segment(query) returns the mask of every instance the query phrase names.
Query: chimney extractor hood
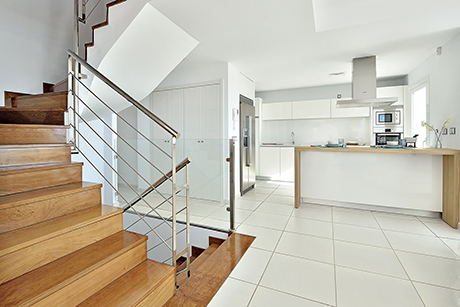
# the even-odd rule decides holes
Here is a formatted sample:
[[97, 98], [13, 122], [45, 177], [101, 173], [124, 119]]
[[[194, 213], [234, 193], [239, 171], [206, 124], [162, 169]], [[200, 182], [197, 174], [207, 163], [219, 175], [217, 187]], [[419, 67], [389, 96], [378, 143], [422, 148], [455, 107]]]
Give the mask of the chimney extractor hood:
[[352, 100], [337, 100], [337, 108], [358, 107], [384, 107], [389, 106], [398, 101], [398, 97], [380, 98], [376, 98], [376, 56], [368, 56], [370, 57], [357, 58], [353, 59], [352, 88]]

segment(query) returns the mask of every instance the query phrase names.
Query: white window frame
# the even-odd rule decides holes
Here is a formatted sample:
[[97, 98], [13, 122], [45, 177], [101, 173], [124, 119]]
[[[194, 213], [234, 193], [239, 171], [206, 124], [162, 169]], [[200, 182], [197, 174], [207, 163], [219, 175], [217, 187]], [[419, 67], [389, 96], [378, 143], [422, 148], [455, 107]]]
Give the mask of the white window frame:
[[[429, 75], [414, 84], [410, 88], [410, 110], [406, 110], [410, 115], [410, 127], [409, 125], [410, 136], [412, 136], [414, 131], [415, 123], [413, 122], [414, 114], [414, 93], [424, 87], [426, 88], [426, 121], [430, 123], [430, 88]], [[431, 143], [430, 134], [427, 129], [426, 136], [426, 147], [429, 147]]]

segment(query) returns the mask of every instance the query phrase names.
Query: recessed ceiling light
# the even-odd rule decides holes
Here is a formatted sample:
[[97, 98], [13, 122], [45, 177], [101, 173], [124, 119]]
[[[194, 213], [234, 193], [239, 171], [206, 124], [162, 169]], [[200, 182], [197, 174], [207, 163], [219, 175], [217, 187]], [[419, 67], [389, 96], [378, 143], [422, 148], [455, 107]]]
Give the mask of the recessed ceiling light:
[[188, 61], [188, 58], [184, 58], [184, 61]]

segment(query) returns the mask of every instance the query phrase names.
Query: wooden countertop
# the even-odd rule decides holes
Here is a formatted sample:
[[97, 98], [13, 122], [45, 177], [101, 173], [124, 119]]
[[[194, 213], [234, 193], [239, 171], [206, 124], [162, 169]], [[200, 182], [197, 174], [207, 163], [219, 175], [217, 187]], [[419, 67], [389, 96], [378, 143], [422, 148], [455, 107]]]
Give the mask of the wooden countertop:
[[407, 148], [399, 149], [379, 148], [367, 147], [355, 146], [351, 146], [342, 148], [328, 147], [324, 148], [322, 147], [300, 146], [296, 146], [295, 149], [296, 152], [305, 151], [333, 152], [347, 152], [370, 153], [380, 153], [403, 154], [420, 154], [449, 156], [456, 155], [460, 155], [460, 150], [451, 149], [443, 148], [439, 149], [433, 148]]

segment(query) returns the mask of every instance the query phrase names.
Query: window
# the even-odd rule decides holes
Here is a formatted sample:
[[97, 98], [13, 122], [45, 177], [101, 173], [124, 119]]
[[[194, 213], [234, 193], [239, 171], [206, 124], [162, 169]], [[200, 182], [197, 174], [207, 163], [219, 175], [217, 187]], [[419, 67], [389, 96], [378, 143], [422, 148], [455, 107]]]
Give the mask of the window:
[[428, 106], [429, 101], [428, 98], [428, 85], [429, 84], [425, 83], [418, 86], [411, 90], [411, 130], [413, 135], [418, 134], [416, 146], [419, 148], [428, 147], [429, 141], [426, 128], [421, 126], [421, 121], [427, 121], [428, 116], [427, 114], [429, 109]]

